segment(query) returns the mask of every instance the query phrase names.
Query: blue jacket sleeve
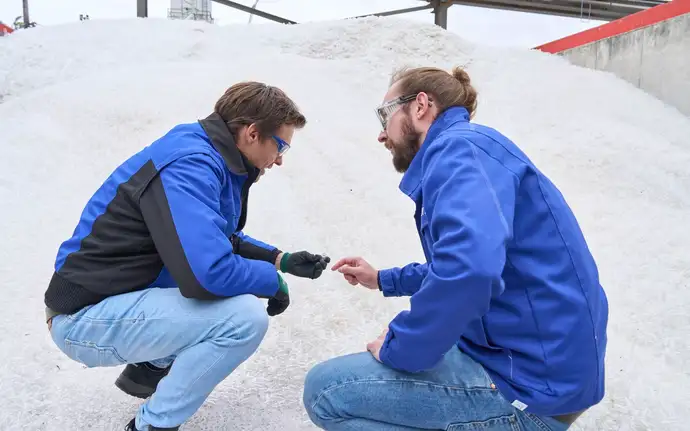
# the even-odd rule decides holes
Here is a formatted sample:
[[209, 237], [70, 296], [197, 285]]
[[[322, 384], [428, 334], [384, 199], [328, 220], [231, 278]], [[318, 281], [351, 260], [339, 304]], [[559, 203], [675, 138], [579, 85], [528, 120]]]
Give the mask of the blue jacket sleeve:
[[207, 299], [248, 294], [264, 297], [272, 297], [279, 288], [277, 272], [274, 265], [263, 261], [246, 259], [233, 252], [233, 245], [225, 233], [227, 222], [220, 212], [220, 195], [224, 172], [219, 165], [210, 155], [195, 154], [182, 157], [164, 167], [143, 192], [139, 202], [143, 217], [150, 231], [158, 253], [185, 297]]
[[[418, 373], [437, 365], [445, 353], [456, 344], [470, 321], [480, 318], [487, 312], [492, 298], [502, 293], [503, 285], [501, 276], [506, 258], [505, 244], [512, 231], [505, 220], [497, 194], [477, 156], [478, 149], [466, 139], [445, 137], [431, 142], [422, 159], [423, 178], [421, 183], [424, 209], [429, 220], [427, 235], [431, 238], [431, 256], [426, 275], [419, 290], [410, 298], [410, 310], [399, 313], [389, 324], [389, 331], [380, 351], [380, 361], [393, 368]], [[502, 185], [500, 200], [514, 201], [517, 183], [512, 174], [506, 171], [507, 186]]]
[[426, 263], [422, 264], [418, 263], [411, 263], [401, 268], [391, 268], [379, 271], [379, 281], [382, 292], [385, 297], [406, 296], [410, 296], [418, 291], [427, 272], [428, 265]]

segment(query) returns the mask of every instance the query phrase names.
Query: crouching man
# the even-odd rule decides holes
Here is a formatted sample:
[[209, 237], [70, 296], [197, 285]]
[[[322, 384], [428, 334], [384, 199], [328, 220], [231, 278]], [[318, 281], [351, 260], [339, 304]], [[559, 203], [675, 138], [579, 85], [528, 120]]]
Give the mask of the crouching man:
[[415, 220], [426, 262], [378, 270], [361, 257], [343, 258], [333, 265], [350, 283], [378, 291], [385, 297], [410, 296], [410, 309], [400, 312], [367, 347], [367, 352], [331, 359], [314, 367], [306, 377], [304, 403], [311, 420], [325, 430], [493, 430], [556, 431], [566, 429], [583, 411], [599, 402], [604, 394], [604, 363], [607, 340], [608, 302], [599, 280], [597, 267], [576, 219], [559, 190], [512, 141], [494, 129], [471, 122], [477, 103], [477, 94], [466, 71], [458, 68], [451, 73], [433, 68], [417, 68], [397, 73], [378, 111], [383, 130], [378, 139], [392, 154], [394, 167], [403, 174], [399, 189], [416, 204]]
[[[281, 273], [313, 279], [319, 278], [330, 259], [307, 252], [287, 253], [244, 234], [249, 189], [271, 166], [281, 166], [296, 129], [304, 128], [306, 120], [292, 100], [279, 89], [256, 82], [243, 82], [230, 87], [217, 102], [213, 114], [198, 122], [179, 125], [120, 165], [104, 182], [87, 203], [72, 236], [59, 247], [53, 275], [45, 294], [46, 318], [55, 345], [70, 358], [90, 367], [126, 366], [116, 383], [123, 392], [147, 399], [125, 429], [132, 431], [175, 430], [196, 412], [214, 388], [255, 352], [267, 331], [268, 317], [282, 313], [289, 306], [289, 291]], [[268, 298], [267, 307], [260, 298]]]

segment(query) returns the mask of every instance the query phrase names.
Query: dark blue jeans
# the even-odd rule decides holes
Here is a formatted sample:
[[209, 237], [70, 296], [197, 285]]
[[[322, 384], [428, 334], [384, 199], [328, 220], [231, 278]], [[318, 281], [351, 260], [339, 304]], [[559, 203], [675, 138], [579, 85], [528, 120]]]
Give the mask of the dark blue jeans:
[[455, 348], [446, 354], [442, 362], [432, 370], [415, 374], [399, 372], [379, 363], [367, 352], [338, 357], [319, 364], [310, 370], [306, 378], [303, 397], [304, 405], [312, 422], [322, 429], [344, 431], [412, 431], [427, 430], [556, 431], [566, 430], [568, 426], [549, 417], [540, 417], [517, 409], [508, 402], [495, 387], [483, 367]]

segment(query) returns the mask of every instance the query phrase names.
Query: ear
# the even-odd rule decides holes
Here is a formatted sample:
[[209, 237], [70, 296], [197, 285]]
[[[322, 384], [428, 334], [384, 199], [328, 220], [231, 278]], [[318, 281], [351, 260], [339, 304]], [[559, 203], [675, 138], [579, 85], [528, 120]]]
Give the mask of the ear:
[[421, 119], [431, 109], [429, 96], [425, 92], [421, 92], [417, 94], [416, 101], [416, 111], [415, 113], [418, 119]]
[[259, 133], [255, 123], [253, 123], [246, 127], [246, 129], [245, 134], [247, 138], [247, 142], [251, 144], [257, 142], [259, 139]]

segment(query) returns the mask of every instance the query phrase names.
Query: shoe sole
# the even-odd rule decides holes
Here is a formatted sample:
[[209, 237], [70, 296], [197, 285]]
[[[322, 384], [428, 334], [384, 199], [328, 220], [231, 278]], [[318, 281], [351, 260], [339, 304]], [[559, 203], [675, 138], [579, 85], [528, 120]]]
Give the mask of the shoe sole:
[[151, 396], [154, 392], [149, 387], [136, 383], [129, 379], [121, 375], [120, 375], [115, 382], [115, 386], [127, 394], [134, 397], [145, 399]]

